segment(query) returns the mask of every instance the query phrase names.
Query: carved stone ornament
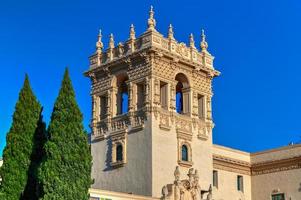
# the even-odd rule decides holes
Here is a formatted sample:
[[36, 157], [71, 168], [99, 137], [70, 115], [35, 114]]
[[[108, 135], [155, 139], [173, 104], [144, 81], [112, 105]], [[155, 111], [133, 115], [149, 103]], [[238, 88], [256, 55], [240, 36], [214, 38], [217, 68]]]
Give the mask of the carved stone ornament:
[[180, 180], [180, 173], [179, 166], [177, 166], [174, 173], [175, 179], [174, 183], [163, 186], [162, 191], [162, 200], [203, 200], [202, 196], [204, 196], [204, 194], [207, 194], [205, 199], [208, 200], [212, 200], [212, 192], [211, 185], [209, 186], [209, 190], [202, 191], [199, 182], [199, 176], [198, 171], [191, 168], [188, 171], [188, 179]]

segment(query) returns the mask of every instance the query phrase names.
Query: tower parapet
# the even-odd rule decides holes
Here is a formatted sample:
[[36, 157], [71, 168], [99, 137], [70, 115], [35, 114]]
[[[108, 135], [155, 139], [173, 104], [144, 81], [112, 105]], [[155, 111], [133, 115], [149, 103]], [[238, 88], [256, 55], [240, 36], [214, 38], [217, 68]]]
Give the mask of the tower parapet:
[[208, 45], [205, 39], [204, 30], [202, 33], [201, 52], [195, 47], [194, 43], [193, 34], [190, 35], [190, 43], [188, 46], [182, 42], [177, 42], [174, 37], [173, 27], [170, 24], [168, 32], [168, 38], [165, 37], [155, 29], [156, 21], [154, 18], [154, 13], [153, 8], [151, 8], [148, 21], [148, 29], [143, 34], [136, 38], [133, 23], [131, 26], [130, 31], [130, 35], [129, 40], [123, 42], [121, 46], [114, 47], [113, 42], [113, 37], [111, 33], [110, 38], [109, 47], [101, 53], [97, 51], [90, 58], [90, 70], [108, 65], [119, 61], [132, 54], [136, 54], [145, 50], [146, 49], [155, 49], [167, 55], [175, 57], [192, 65], [199, 70], [204, 70], [210, 72], [214, 76], [220, 75], [218, 71], [214, 70], [213, 63], [214, 57], [207, 51]]

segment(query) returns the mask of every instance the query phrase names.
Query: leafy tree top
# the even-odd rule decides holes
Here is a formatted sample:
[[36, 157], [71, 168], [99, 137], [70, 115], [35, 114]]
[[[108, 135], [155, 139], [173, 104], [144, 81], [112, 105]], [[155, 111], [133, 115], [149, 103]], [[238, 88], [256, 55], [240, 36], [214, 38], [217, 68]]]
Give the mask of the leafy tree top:
[[5, 195], [5, 199], [18, 199], [24, 191], [28, 176], [28, 172], [31, 161], [31, 157], [32, 151], [34, 147], [34, 136], [41, 110], [41, 107], [30, 86], [28, 75], [26, 74], [23, 86], [19, 94], [19, 97], [15, 107], [15, 111], [13, 115], [13, 119], [11, 127], [7, 134], [6, 141], [6, 146], [3, 153], [3, 165], [0, 170], [2, 180], [1, 189], [0, 187], [1, 193]]
[[44, 162], [40, 171], [40, 179], [43, 186], [43, 200], [54, 199], [88, 199], [88, 192], [91, 182], [91, 156], [86, 133], [83, 126], [82, 120], [83, 118], [79, 108], [76, 102], [75, 95], [69, 75], [68, 69], [66, 69], [59, 94], [56, 100], [51, 117], [51, 121], [48, 128], [49, 139], [46, 143], [45, 147], [46, 157]]

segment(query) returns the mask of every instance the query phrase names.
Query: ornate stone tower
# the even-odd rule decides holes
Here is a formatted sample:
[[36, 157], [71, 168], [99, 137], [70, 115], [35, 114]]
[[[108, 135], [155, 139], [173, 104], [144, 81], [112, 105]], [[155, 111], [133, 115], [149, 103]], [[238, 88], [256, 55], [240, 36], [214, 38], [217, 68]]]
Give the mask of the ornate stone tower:
[[134, 26], [131, 25], [128, 40], [115, 46], [113, 35], [110, 35], [108, 48], [104, 51], [101, 31], [99, 34], [95, 52], [90, 58], [90, 69], [84, 73], [92, 80], [92, 89], [91, 93], [93, 108], [91, 124], [92, 131], [91, 142], [91, 149], [93, 157], [93, 164], [92, 175], [94, 179], [93, 188], [132, 193], [151, 196], [160, 197], [162, 187], [174, 180], [174, 171], [176, 165], [182, 173], [192, 167], [198, 170], [200, 174], [200, 186], [207, 189], [212, 181], [212, 130], [213, 126], [211, 110], [212, 86], [212, 79], [220, 73], [213, 68], [213, 57], [207, 50], [208, 46], [203, 30], [201, 37], [200, 51], [196, 48], [193, 35], [189, 37], [189, 45], [177, 42], [174, 37], [173, 26], [169, 26], [167, 38], [156, 30], [156, 23], [153, 10], [151, 7], [146, 31], [138, 37], [135, 36]]

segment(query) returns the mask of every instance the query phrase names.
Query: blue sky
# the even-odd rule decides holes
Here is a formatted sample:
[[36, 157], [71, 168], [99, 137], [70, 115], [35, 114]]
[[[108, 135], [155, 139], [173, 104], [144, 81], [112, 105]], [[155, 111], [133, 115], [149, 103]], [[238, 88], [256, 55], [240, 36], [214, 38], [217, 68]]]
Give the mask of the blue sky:
[[88, 69], [88, 56], [93, 53], [99, 27], [103, 30], [104, 42], [107, 47], [109, 33], [113, 32], [116, 42], [127, 40], [130, 23], [134, 24], [138, 35], [146, 30], [146, 24], [150, 5], [154, 5], [157, 28], [160, 32], [166, 34], [169, 23], [173, 23], [176, 40], [188, 42], [189, 33], [193, 33], [198, 44], [202, 27], [206, 30], [209, 50], [215, 57], [215, 67], [223, 74], [214, 80], [213, 114], [215, 125], [213, 138], [215, 143], [253, 152], [285, 145], [292, 141], [300, 141], [301, 131], [301, 100], [300, 85], [301, 63], [300, 59], [301, 33], [301, 4], [298, 0], [276, 1], [266, 1], [258, 0], [248, 1], [234, 0], [206, 1], [192, 0], [180, 1], [143, 1], [139, 0], [119, 1], [85, 1], [73, 0], [17, 1], [13, 0], [7, 1], [1, 0], [0, 5], [0, 67], [1, 71], [0, 86], [1, 91], [0, 102], [0, 157], [5, 144], [5, 136], [9, 129], [15, 104], [24, 78], [24, 74], [28, 72], [34, 92], [44, 107], [44, 118], [48, 124], [54, 101], [58, 92], [65, 66], [69, 66], [71, 76], [81, 110], [84, 114], [84, 123], [87, 130], [91, 112], [90, 87], [90, 81], [83, 76], [83, 72]]

